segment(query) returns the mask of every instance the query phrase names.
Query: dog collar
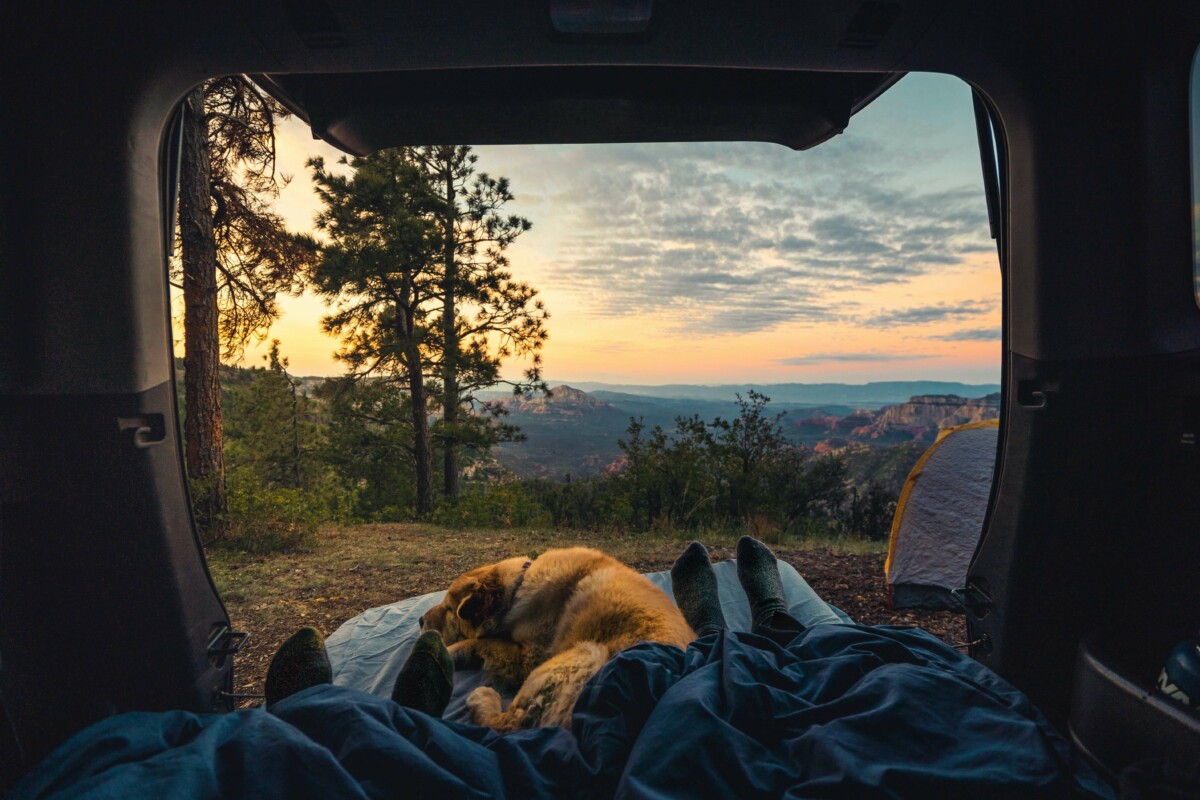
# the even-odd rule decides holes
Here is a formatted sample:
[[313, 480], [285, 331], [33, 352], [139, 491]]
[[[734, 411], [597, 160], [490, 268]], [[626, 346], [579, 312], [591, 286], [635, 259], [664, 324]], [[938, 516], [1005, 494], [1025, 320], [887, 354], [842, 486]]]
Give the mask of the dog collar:
[[507, 608], [511, 609], [513, 604], [525, 578], [528, 568], [532, 565], [532, 560], [526, 560], [521, 569], [520, 573], [514, 582], [513, 587], [508, 599]]

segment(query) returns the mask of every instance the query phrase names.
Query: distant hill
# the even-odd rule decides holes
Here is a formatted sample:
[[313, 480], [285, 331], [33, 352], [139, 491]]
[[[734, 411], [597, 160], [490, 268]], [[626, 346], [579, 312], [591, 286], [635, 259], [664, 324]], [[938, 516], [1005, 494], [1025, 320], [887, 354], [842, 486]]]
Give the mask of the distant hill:
[[549, 397], [538, 395], [528, 398], [507, 396], [499, 400], [508, 412], [505, 421], [519, 426], [526, 440], [498, 445], [493, 451], [494, 458], [506, 468], [523, 477], [542, 477], [559, 478], [595, 474], [617, 458], [619, 451], [617, 442], [628, 426], [629, 413], [593, 396], [568, 386], [556, 386]]
[[[707, 420], [719, 416], [727, 418], [738, 414], [739, 410], [734, 397], [724, 400], [712, 400], [681, 398], [662, 398], [607, 391], [594, 391], [590, 396], [600, 399], [632, 416], [645, 418], [648, 424], [672, 425], [676, 417], [698, 415]], [[857, 407], [849, 405], [779, 402], [773, 398], [768, 408], [775, 413], [784, 412], [792, 419], [807, 417], [816, 414], [849, 414]]]
[[[574, 386], [557, 386], [550, 397], [509, 398], [502, 400], [509, 413], [506, 420], [519, 426], [527, 440], [498, 446], [494, 452], [497, 462], [519, 475], [558, 478], [586, 476], [600, 472], [621, 457], [617, 441], [625, 436], [631, 418], [643, 420], [648, 428], [658, 425], [670, 431], [676, 418], [697, 415], [707, 422], [718, 416], [730, 419], [739, 412], [732, 398], [722, 401], [693, 398], [667, 398], [604, 390], [585, 392]], [[846, 452], [851, 458], [852, 474], [865, 480], [875, 478], [889, 485], [903, 480], [909, 466], [934, 439], [941, 428], [996, 417], [999, 413], [999, 393], [973, 399], [951, 394], [912, 396], [899, 403], [873, 408], [829, 404], [823, 407], [797, 402], [771, 402], [768, 407], [771, 412], [787, 412], [782, 421], [785, 436], [819, 453]], [[870, 451], [906, 444], [905, 452], [884, 456]]]
[[736, 393], [744, 394], [752, 389], [770, 397], [773, 403], [787, 403], [813, 405], [844, 405], [859, 408], [876, 408], [886, 405], [906, 402], [911, 397], [925, 395], [957, 395], [963, 397], [979, 397], [1001, 391], [1000, 384], [966, 384], [957, 382], [913, 381], [873, 382], [863, 384], [824, 383], [814, 384], [797, 383], [698, 385], [679, 384], [657, 385], [629, 385], [582, 381], [572, 382], [574, 388], [590, 393], [618, 393], [644, 397], [732, 402]]
[[911, 442], [887, 447], [875, 447], [860, 443], [853, 443], [838, 453], [846, 460], [850, 479], [856, 484], [862, 486], [872, 481], [881, 484], [892, 496], [898, 496], [911, 469], [928, 447], [925, 443]]
[[587, 415], [614, 409], [602, 399], [566, 385], [561, 385], [554, 388], [549, 396], [538, 394], [528, 397], [517, 396], [502, 402], [511, 413], [556, 416], [581, 417]]
[[[669, 431], [678, 417], [698, 416], [706, 422], [716, 417], [731, 418], [738, 414], [735, 396], [754, 388], [772, 399], [767, 409], [772, 413], [786, 412], [782, 422], [786, 437], [819, 453], [837, 453], [846, 457], [851, 476], [859, 485], [875, 479], [897, 493], [911, 467], [943, 427], [997, 417], [1000, 409], [999, 386], [915, 381], [857, 385], [827, 384], [624, 386], [591, 382], [554, 386], [551, 396], [517, 397], [502, 391], [482, 392], [487, 399], [500, 401], [509, 413], [506, 420], [519, 426], [526, 440], [496, 446], [493, 459], [477, 467], [496, 471], [501, 466], [521, 476], [560, 479], [598, 474], [621, 457], [617, 441], [625, 436], [631, 418], [643, 420], [648, 429], [658, 425]], [[892, 402], [845, 399], [857, 397], [888, 398], [890, 393], [913, 387], [923, 389], [958, 386], [965, 393], [921, 391]], [[227, 388], [251, 381], [252, 370], [235, 366], [221, 366], [221, 381]], [[326, 378], [292, 376], [302, 392], [310, 393]], [[178, 391], [183, 391], [182, 361], [176, 360]], [[586, 392], [579, 387], [605, 387]]]

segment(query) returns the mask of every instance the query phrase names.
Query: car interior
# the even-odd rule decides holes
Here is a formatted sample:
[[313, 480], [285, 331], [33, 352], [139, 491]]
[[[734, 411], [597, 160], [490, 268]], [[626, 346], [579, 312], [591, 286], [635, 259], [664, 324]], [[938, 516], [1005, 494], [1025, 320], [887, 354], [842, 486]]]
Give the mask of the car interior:
[[842, 132], [857, 112], [910, 71], [950, 73], [973, 87], [985, 188], [1003, 276], [1003, 404], [994, 484], [983, 535], [960, 594], [966, 606], [971, 655], [1023, 691], [1105, 776], [1148, 758], [1200, 767], [1200, 715], [1154, 691], [1159, 670], [1174, 645], [1200, 631], [1200, 317], [1194, 281], [1190, 87], [1200, 38], [1200, 9], [1185, 0], [1115, 6], [948, 0], [813, 0], [797, 3], [624, 0], [556, 0], [516, 3], [253, 0], [132, 6], [35, 4], [6, 12], [1, 34], [4, 161], [0, 173], [0, 784], [7, 787], [73, 732], [115, 711], [172, 709], [229, 710], [241, 632], [234, 631], [207, 568], [189, 510], [174, 386], [167, 263], [173, 244], [182, 97], [212, 75], [245, 73], [312, 126], [313, 135], [353, 154], [430, 141], [513, 143], [751, 140], [809, 149]]

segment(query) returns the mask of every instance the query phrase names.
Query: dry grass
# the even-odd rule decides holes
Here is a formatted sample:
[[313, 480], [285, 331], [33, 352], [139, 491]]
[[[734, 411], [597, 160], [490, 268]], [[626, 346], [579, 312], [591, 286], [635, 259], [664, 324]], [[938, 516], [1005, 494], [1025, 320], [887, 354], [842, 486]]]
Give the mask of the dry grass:
[[[307, 550], [277, 555], [254, 555], [219, 549], [208, 552], [209, 565], [237, 630], [248, 630], [252, 637], [238, 659], [235, 681], [240, 692], [260, 692], [267, 664], [279, 644], [300, 626], [310, 625], [328, 635], [343, 622], [370, 607], [387, 604], [406, 597], [446, 588], [454, 577], [474, 567], [514, 555], [537, 553], [553, 547], [580, 545], [599, 547], [643, 572], [668, 569], [689, 538], [669, 535], [547, 530], [453, 530], [413, 524], [380, 524], [325, 529]], [[824, 598], [842, 607], [857, 620], [868, 623], [921, 624], [944, 638], [962, 641], [962, 618], [942, 612], [897, 614], [887, 610], [882, 571], [884, 544], [871, 542], [816, 540], [771, 545], [778, 555], [795, 566]], [[727, 535], [699, 535], [717, 560], [731, 557], [736, 537]]]

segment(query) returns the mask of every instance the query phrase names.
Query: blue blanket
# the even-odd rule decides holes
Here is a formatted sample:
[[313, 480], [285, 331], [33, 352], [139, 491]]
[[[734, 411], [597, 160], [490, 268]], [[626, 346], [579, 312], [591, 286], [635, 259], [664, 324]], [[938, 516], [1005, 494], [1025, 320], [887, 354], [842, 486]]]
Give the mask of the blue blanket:
[[61, 796], [201, 798], [206, 797], [512, 797], [516, 798], [815, 797], [1111, 797], [1108, 790], [1022, 695], [991, 672], [922, 631], [823, 623], [781, 645], [765, 637], [744, 633], [711, 634], [682, 652], [655, 644], [641, 644], [617, 655], [588, 684], [576, 705], [573, 729], [541, 729], [502, 735], [475, 726], [431, 718], [380, 697], [340, 686], [317, 686], [278, 703], [271, 714], [258, 708], [220, 716], [179, 712], [125, 714], [96, 724], [67, 741], [17, 786], [14, 799]]

